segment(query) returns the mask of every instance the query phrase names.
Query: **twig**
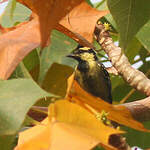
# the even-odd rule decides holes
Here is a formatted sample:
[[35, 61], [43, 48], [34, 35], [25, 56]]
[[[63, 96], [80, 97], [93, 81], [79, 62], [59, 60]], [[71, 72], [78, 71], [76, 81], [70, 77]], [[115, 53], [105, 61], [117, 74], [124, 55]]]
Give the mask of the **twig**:
[[137, 90], [133, 89], [131, 90], [130, 90], [128, 94], [120, 101], [120, 104], [126, 103], [124, 102]]

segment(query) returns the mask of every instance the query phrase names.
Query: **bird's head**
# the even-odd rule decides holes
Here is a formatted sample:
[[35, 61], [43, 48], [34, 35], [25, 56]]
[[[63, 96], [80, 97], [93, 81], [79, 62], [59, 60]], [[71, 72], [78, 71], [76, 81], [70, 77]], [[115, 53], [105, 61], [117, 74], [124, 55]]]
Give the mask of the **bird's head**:
[[96, 53], [93, 49], [86, 47], [80, 47], [82, 46], [79, 47], [73, 51], [73, 52], [66, 56], [69, 57], [73, 58], [79, 62], [90, 61], [96, 61], [97, 59]]

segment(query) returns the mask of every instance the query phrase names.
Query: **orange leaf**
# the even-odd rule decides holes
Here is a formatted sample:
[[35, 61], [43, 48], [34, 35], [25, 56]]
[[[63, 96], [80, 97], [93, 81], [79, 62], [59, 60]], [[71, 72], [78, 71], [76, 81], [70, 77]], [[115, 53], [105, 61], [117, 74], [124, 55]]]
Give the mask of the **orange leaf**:
[[75, 101], [77, 102], [79, 101], [83, 103], [83, 104], [87, 104], [89, 105], [97, 111], [100, 112], [103, 110], [106, 110], [104, 111], [109, 112], [108, 117], [111, 120], [118, 122], [120, 124], [126, 125], [127, 126], [141, 131], [150, 132], [148, 129], [144, 128], [143, 124], [133, 119], [133, 118], [129, 110], [124, 106], [120, 106], [112, 105], [97, 97], [95, 97], [83, 90], [80, 86], [74, 79], [74, 75], [72, 75], [68, 81], [68, 86], [66, 98], [69, 100]]
[[19, 138], [17, 148], [16, 146], [15, 150], [42, 150], [40, 149], [44, 150], [48, 150], [50, 139], [50, 124], [48, 120], [48, 118], [43, 121], [42, 122], [41, 124], [24, 131], [19, 133]]
[[[74, 30], [77, 29], [71, 26], [76, 26], [79, 20], [76, 20], [76, 17], [81, 17], [80, 15], [76, 15], [77, 13], [80, 14], [80, 9], [84, 10], [82, 14], [82, 15], [86, 14], [85, 11], [89, 11], [93, 16], [89, 18], [96, 18], [93, 20], [90, 19], [90, 22], [93, 22], [90, 26], [88, 22], [88, 28], [85, 29], [90, 32], [90, 38], [94, 29], [95, 23], [97, 19], [98, 18], [103, 15], [101, 12], [94, 9], [87, 5], [84, 0], [64, 0], [66, 1], [61, 0], [61, 1], [57, 0], [53, 1], [54, 0], [45, 0], [41, 1], [37, 0], [18, 0], [18, 1], [27, 6], [33, 11], [31, 20], [29, 22], [25, 22], [18, 25], [9, 29], [5, 29], [1, 27], [1, 31], [5, 33], [0, 36], [0, 42], [1, 46], [0, 51], [0, 78], [3, 79], [7, 79], [21, 60], [30, 52], [35, 48], [39, 46], [41, 42], [43, 46], [46, 45], [48, 39], [52, 29], [56, 26], [57, 26], [59, 21], [62, 19], [63, 25], [64, 23], [66, 27], [72, 31], [67, 30], [66, 34], [72, 33], [72, 35], [76, 35], [74, 39], [76, 38], [84, 40], [82, 36], [89, 35], [86, 30], [86, 35], [80, 32], [82, 31], [83, 27], [83, 22], [89, 19], [86, 15], [82, 18], [87, 18], [82, 20], [82, 28], [81, 30], [78, 28], [79, 33], [82, 35], [75, 33]], [[67, 21], [65, 16], [70, 12], [71, 11], [72, 12], [68, 15], [70, 16], [71, 14], [70, 22], [71, 20], [70, 25]], [[93, 44], [89, 44], [85, 46], [88, 46]], [[87, 22], [84, 23], [87, 24]]]
[[[29, 22], [21, 25], [17, 28], [9, 32], [5, 31], [7, 33], [2, 34], [0, 37], [0, 71], [0, 78], [3, 79], [7, 79], [11, 74], [20, 61], [30, 52], [35, 48], [39, 46], [40, 42], [40, 33], [38, 29], [39, 28], [39, 24], [37, 19], [34, 19]], [[35, 37], [37, 38], [32, 38]]]
[[[90, 147], [88, 148], [89, 149], [93, 148], [90, 146], [95, 146], [97, 145], [93, 145], [93, 142], [98, 144], [99, 143], [105, 145], [109, 147], [108, 140], [110, 135], [114, 134], [125, 133], [122, 131], [116, 130], [103, 124], [102, 122], [95, 118], [95, 116], [87, 111], [87, 110], [76, 104], [68, 102], [69, 101], [63, 100], [59, 100], [61, 101], [58, 101], [54, 104], [50, 105], [49, 114], [50, 114], [49, 119], [51, 120], [55, 119], [55, 123], [56, 122], [64, 123], [64, 127], [65, 129], [65, 125], [70, 131], [68, 133], [68, 137], [62, 135], [62, 138], [60, 137], [62, 141], [62, 143], [65, 143], [67, 139], [68, 143], [75, 141], [75, 138], [82, 146], [82, 143], [84, 147], [82, 148], [80, 146], [80, 149], [87, 149], [86, 146]], [[83, 142], [79, 142], [81, 137], [83, 138], [82, 141]], [[54, 148], [56, 146], [55, 144]], [[64, 139], [65, 137], [65, 141]]]
[[29, 22], [27, 21], [20, 23], [17, 25], [9, 28], [5, 28], [1, 25], [0, 24], [0, 29], [1, 33], [6, 33], [10, 31], [14, 30], [23, 25]]
[[94, 48], [93, 44], [88, 41], [83, 37], [79, 34], [77, 33], [75, 33], [71, 31], [62, 25], [61, 24], [57, 24], [55, 27], [55, 29], [61, 32], [62, 32], [68, 36], [76, 41], [81, 45], [92, 48]]
[[[83, 133], [77, 130], [73, 129], [72, 128], [71, 126], [63, 123], [57, 122], [59, 123], [55, 123], [43, 125], [43, 123], [25, 131], [20, 133], [19, 137], [19, 141], [17, 147], [14, 149], [17, 150], [60, 150], [66, 150], [66, 148], [69, 148], [71, 150], [75, 150], [86, 149], [86, 150], [90, 149], [99, 143], [99, 141], [94, 139], [93, 138], [89, 136], [89, 137]], [[90, 142], [92, 143], [88, 144], [90, 140]]]
[[90, 42], [92, 42], [93, 38], [93, 33], [95, 26], [97, 20], [108, 13], [108, 11], [99, 11], [89, 6], [85, 0], [75, 0], [77, 1], [71, 0], [60, 0], [62, 1], [57, 0], [53, 1], [54, 0], [45, 0], [41, 1], [35, 0], [17, 0], [20, 2], [30, 8], [33, 12], [33, 16], [39, 18], [41, 35], [42, 45], [44, 46], [46, 43], [50, 34], [52, 29], [55, 28], [55, 26], [59, 26], [59, 27], [57, 27], [56, 28], [65, 33], [70, 35], [70, 33], [66, 33], [64, 29], [60, 28], [58, 22], [63, 26], [68, 29], [79, 38], [83, 39], [83, 37]]
[[42, 46], [45, 46], [46, 44], [52, 29], [53, 29], [56, 24], [64, 17], [74, 8], [78, 6], [83, 0], [60, 0], [62, 1], [58, 0], [17, 0], [28, 7], [33, 11], [34, 15], [34, 17], [38, 17], [40, 23], [40, 27], [39, 29], [41, 33], [41, 36]]
[[124, 132], [122, 131], [116, 130], [105, 125], [94, 117], [94, 116], [85, 109], [76, 104], [71, 103], [65, 100], [60, 100], [50, 105], [49, 112], [49, 122], [47, 118], [39, 125], [20, 133], [19, 137], [19, 141], [17, 146], [15, 150], [49, 150], [67, 150], [65, 149], [74, 150], [82, 150], [84, 149], [89, 150], [96, 146], [96, 145], [100, 144], [110, 150], [114, 150], [116, 148], [114, 148], [108, 144], [108, 139], [111, 134], [119, 134]]
[[[0, 42], [1, 46], [0, 51], [0, 79], [7, 79], [21, 60], [30, 52], [35, 48], [42, 44], [43, 47], [47, 42], [52, 29], [58, 26], [58, 23], [61, 19], [61, 23], [69, 29], [66, 35], [72, 33], [71, 37], [74, 37], [78, 39], [82, 39], [82, 41], [87, 41], [81, 36], [87, 37], [91, 37], [87, 40], [91, 41], [95, 23], [100, 17], [108, 12], [102, 12], [98, 11], [91, 7], [83, 0], [75, 0], [77, 1], [71, 0], [45, 0], [41, 1], [37, 0], [17, 0], [28, 7], [33, 11], [32, 18], [29, 22], [25, 22], [18, 25], [9, 29], [5, 29], [0, 26], [0, 30], [5, 33], [0, 36]], [[88, 43], [88, 45], [82, 43], [83, 45], [91, 47], [91, 44]], [[66, 18], [69, 16], [70, 23]], [[83, 24], [79, 27], [79, 22]], [[74, 33], [76, 29], [78, 33]], [[86, 24], [86, 29], [85, 27]], [[59, 28], [60, 30], [60, 25]]]
[[83, 37], [90, 42], [94, 41], [93, 40], [93, 34], [95, 27], [96, 22], [103, 16], [107, 14], [108, 14], [109, 11], [98, 11], [97, 9], [93, 8], [89, 5], [88, 6], [87, 2], [83, 1], [82, 3], [70, 11], [71, 12], [67, 14], [59, 23], [68, 29], [75, 34], [78, 34]]

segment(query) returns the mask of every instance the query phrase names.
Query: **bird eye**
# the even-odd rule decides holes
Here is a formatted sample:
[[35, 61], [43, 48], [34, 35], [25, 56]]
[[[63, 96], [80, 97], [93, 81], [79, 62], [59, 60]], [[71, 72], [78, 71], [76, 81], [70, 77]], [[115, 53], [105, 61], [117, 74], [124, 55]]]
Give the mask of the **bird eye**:
[[78, 50], [78, 53], [83, 53], [85, 51], [81, 50]]
[[92, 53], [95, 55], [96, 55], [96, 52], [92, 49], [91, 49], [87, 52]]

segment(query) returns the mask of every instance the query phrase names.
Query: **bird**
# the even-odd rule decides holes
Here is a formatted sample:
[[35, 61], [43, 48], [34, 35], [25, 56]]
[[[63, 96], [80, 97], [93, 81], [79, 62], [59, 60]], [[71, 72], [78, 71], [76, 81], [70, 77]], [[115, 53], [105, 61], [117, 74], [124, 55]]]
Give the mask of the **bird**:
[[78, 63], [78, 64], [75, 69], [75, 76], [74, 78], [81, 87], [87, 92], [94, 96], [98, 97], [111, 104], [112, 103], [111, 84], [110, 78], [109, 74], [103, 64], [100, 62], [94, 49], [88, 47], [84, 47], [79, 45], [73, 52], [66, 56], [75, 59]]

